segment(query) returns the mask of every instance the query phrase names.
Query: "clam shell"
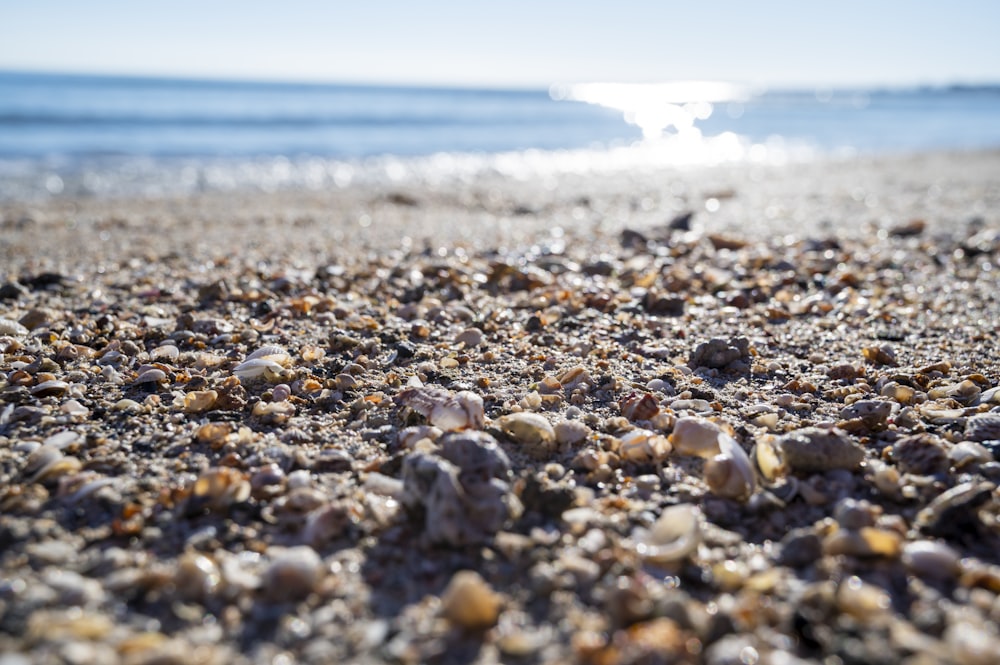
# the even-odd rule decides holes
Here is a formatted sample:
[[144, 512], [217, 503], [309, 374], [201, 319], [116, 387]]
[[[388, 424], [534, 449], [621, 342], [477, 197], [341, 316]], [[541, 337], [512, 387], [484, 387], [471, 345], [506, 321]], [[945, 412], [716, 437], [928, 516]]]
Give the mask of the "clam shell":
[[269, 373], [273, 374], [279, 372], [283, 369], [282, 365], [275, 361], [267, 358], [251, 358], [233, 368], [233, 374], [240, 378], [246, 379], [258, 377]]
[[30, 388], [30, 393], [37, 397], [42, 397], [59, 396], [65, 393], [69, 388], [69, 383], [59, 380], [48, 380], [40, 383]]
[[497, 426], [510, 438], [526, 446], [529, 452], [538, 456], [543, 456], [550, 453], [556, 442], [555, 430], [546, 418], [540, 414], [528, 412], [520, 412], [506, 415], [497, 419]]
[[664, 509], [659, 517], [649, 529], [639, 527], [634, 530], [632, 536], [636, 553], [649, 562], [660, 564], [667, 564], [681, 561], [695, 552], [702, 540], [700, 521], [700, 513], [696, 507], [690, 504], [677, 504]]
[[157, 383], [166, 380], [167, 376], [163, 370], [155, 368], [151, 368], [140, 373], [132, 383], [133, 385], [137, 385], [149, 383]]

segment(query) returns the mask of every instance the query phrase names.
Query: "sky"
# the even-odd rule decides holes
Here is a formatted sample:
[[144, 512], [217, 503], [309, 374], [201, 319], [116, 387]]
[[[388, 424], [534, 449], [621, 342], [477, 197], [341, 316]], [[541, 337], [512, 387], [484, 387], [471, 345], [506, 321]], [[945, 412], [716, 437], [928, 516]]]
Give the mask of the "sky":
[[808, 3], [802, 0], [572, 1], [315, 0], [173, 0], [169, 2], [50, 0], [0, 0], [0, 70], [17, 70], [242, 79], [419, 84], [489, 87], [531, 87], [587, 81], [652, 82], [675, 80], [721, 80], [768, 86], [823, 86], [1000, 83], [1000, 2], [989, 0], [844, 0]]

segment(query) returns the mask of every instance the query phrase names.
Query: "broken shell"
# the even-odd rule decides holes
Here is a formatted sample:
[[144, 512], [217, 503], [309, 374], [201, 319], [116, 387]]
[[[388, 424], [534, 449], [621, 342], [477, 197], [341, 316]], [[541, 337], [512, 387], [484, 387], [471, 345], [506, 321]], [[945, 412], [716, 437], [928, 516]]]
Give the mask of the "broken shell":
[[955, 384], [933, 388], [928, 391], [928, 397], [935, 400], [940, 399], [952, 399], [966, 406], [976, 403], [981, 394], [981, 390], [977, 384], [967, 379]]
[[8, 335], [18, 337], [22, 337], [28, 335], [30, 331], [27, 328], [16, 321], [6, 318], [0, 318], [0, 335]]
[[572, 446], [579, 444], [586, 440], [590, 435], [591, 431], [589, 427], [583, 422], [576, 420], [566, 420], [554, 425], [554, 432], [556, 440], [560, 445]]
[[185, 394], [183, 402], [184, 406], [184, 411], [188, 413], [201, 413], [210, 410], [214, 405], [218, 397], [217, 391], [213, 390], [206, 390], [204, 391], [193, 391]]
[[872, 431], [880, 431], [886, 429], [889, 417], [892, 415], [894, 403], [889, 401], [869, 400], [859, 400], [841, 410], [840, 417], [852, 424], [857, 421], [862, 427]]
[[994, 440], [1000, 440], [1000, 413], [993, 411], [970, 416], [966, 422], [965, 432], [965, 436], [968, 440], [979, 442]]
[[713, 422], [696, 416], [679, 418], [669, 439], [676, 453], [702, 457], [708, 460], [705, 469], [705, 481], [713, 492], [722, 496], [739, 500], [746, 500], [756, 490], [756, 480], [752, 464], [746, 453], [736, 440]]
[[774, 448], [782, 461], [792, 470], [806, 472], [823, 472], [835, 469], [856, 470], [865, 458], [865, 451], [844, 432], [836, 428], [806, 427], [789, 433], [777, 439], [774, 443]]
[[185, 507], [185, 513], [190, 515], [206, 509], [214, 511], [224, 511], [234, 504], [244, 502], [251, 496], [251, 486], [243, 474], [235, 469], [228, 467], [219, 467], [206, 470], [193, 482]]
[[623, 416], [632, 422], [651, 419], [659, 413], [660, 409], [658, 400], [648, 392], [640, 395], [636, 394], [629, 395], [620, 402], [620, 409]]
[[666, 437], [651, 431], [637, 428], [629, 431], [619, 437], [618, 453], [624, 460], [639, 463], [657, 462], [662, 460], [671, 452], [671, 446]]
[[410, 509], [422, 508], [426, 537], [433, 543], [457, 546], [487, 542], [502, 528], [507, 520], [518, 515], [521, 508], [516, 496], [509, 492], [509, 485], [501, 479], [463, 473], [456, 464], [432, 454], [421, 452], [410, 452], [403, 461], [403, 482], [402, 503]]
[[556, 442], [556, 438], [554, 429], [547, 419], [540, 414], [527, 412], [518, 412], [499, 417], [496, 422], [501, 431], [513, 440], [523, 444], [529, 452], [537, 457], [543, 457], [552, 452]]
[[439, 439], [444, 432], [439, 428], [429, 425], [417, 425], [404, 428], [397, 434], [397, 441], [400, 448], [406, 450], [413, 448], [417, 442], [422, 440], [427, 439], [433, 442]]
[[696, 507], [690, 504], [677, 504], [666, 508], [649, 529], [638, 527], [633, 531], [632, 538], [635, 544], [635, 551], [645, 560], [658, 564], [667, 564], [683, 560], [695, 552], [701, 541], [700, 513]]
[[708, 458], [720, 453], [719, 438], [723, 433], [720, 427], [711, 421], [698, 417], [689, 416], [680, 418], [676, 421], [673, 431], [669, 438], [675, 453], [683, 455], [690, 455]]
[[596, 383], [586, 368], [580, 365], [578, 365], [567, 370], [556, 377], [558, 381], [566, 391], [571, 392], [582, 386], [594, 386]]
[[441, 597], [441, 614], [453, 624], [461, 628], [472, 631], [484, 630], [496, 624], [500, 614], [501, 598], [476, 571], [464, 570], [455, 573]]
[[950, 464], [948, 451], [942, 441], [937, 437], [928, 433], [921, 433], [904, 437], [895, 442], [890, 450], [891, 458], [901, 472], [919, 475], [929, 475], [947, 471]]
[[34, 386], [30, 389], [30, 393], [37, 397], [59, 396], [63, 394], [70, 388], [67, 382], [59, 380], [46, 380]]
[[303, 540], [314, 548], [321, 548], [345, 532], [352, 521], [352, 516], [347, 507], [339, 503], [331, 503], [313, 510], [308, 514], [302, 533]]
[[400, 392], [396, 399], [397, 402], [412, 409], [426, 418], [429, 424], [446, 431], [470, 428], [481, 429], [485, 421], [483, 399], [471, 391], [461, 391], [454, 394], [441, 389], [430, 387], [411, 387]]
[[788, 471], [788, 467], [784, 462], [776, 445], [776, 438], [772, 436], [766, 436], [759, 439], [755, 446], [755, 458], [758, 468], [767, 480], [772, 481], [784, 476]]
[[899, 533], [890, 530], [871, 527], [864, 527], [857, 530], [840, 528], [828, 535], [823, 542], [823, 549], [826, 554], [834, 556], [839, 555], [848, 555], [860, 557], [876, 557], [880, 556], [893, 558], [899, 556], [902, 543], [902, 537]]
[[960, 470], [972, 464], [984, 464], [992, 462], [994, 459], [993, 454], [982, 444], [972, 441], [962, 441], [955, 444], [947, 453], [947, 458], [955, 468]]
[[864, 347], [862, 350], [863, 357], [869, 362], [876, 365], [897, 365], [897, 359], [895, 351], [889, 344], [880, 346]]
[[916, 391], [911, 387], [892, 381], [885, 384], [880, 391], [881, 396], [891, 399], [900, 404], [908, 405], [913, 403]]

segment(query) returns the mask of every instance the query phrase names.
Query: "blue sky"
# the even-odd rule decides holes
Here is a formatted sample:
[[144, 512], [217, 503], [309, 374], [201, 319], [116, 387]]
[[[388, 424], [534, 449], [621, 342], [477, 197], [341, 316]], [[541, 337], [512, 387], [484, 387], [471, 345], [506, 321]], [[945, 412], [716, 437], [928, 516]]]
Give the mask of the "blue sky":
[[783, 0], [682, 2], [506, 0], [502, 2], [368, 1], [245, 0], [241, 2], [175, 0], [171, 2], [48, 0], [0, 0], [0, 69], [304, 80], [494, 86], [545, 86], [553, 82], [608, 81], [647, 82], [680, 79], [710, 79], [769, 85], [887, 85], [1000, 82], [1000, 3], [989, 0], [848, 0], [813, 2]]

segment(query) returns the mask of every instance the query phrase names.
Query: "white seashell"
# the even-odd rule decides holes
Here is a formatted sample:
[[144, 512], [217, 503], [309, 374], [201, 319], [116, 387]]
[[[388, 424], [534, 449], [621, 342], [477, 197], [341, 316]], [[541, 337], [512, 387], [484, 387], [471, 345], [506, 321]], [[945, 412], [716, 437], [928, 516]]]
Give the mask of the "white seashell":
[[176, 360], [179, 356], [179, 351], [178, 347], [172, 344], [164, 344], [154, 349], [150, 353], [150, 359], [155, 360], [164, 359], [172, 361]]
[[167, 376], [164, 371], [156, 368], [151, 368], [140, 373], [132, 383], [132, 385], [138, 385], [148, 383], [157, 383], [166, 380]]
[[626, 433], [619, 437], [619, 446], [618, 451], [622, 458], [628, 461], [639, 463], [655, 462], [663, 460], [671, 452], [671, 445], [665, 436], [656, 433], [649, 430], [637, 428]]
[[722, 496], [739, 500], [747, 500], [756, 489], [756, 480], [752, 464], [746, 453], [736, 440], [711, 421], [698, 417], [684, 417], [679, 419], [669, 440], [676, 453], [701, 457], [709, 460], [705, 466], [705, 481], [713, 492]]
[[24, 326], [18, 322], [7, 318], [0, 318], [0, 335], [8, 335], [18, 337], [22, 337], [28, 335], [30, 331]]
[[246, 361], [236, 366], [233, 370], [233, 374], [240, 378], [245, 379], [253, 378], [265, 375], [271, 375], [281, 372], [283, 369], [282, 365], [270, 359], [264, 358], [254, 358]]
[[63, 394], [68, 390], [69, 386], [67, 382], [59, 380], [49, 380], [40, 383], [30, 388], [30, 393], [35, 396], [39, 397], [58, 396]]
[[50, 436], [43, 441], [43, 445], [49, 446], [56, 449], [61, 450], [68, 447], [82, 439], [82, 435], [77, 432], [70, 430], [66, 430]]
[[677, 504], [664, 509], [660, 516], [649, 529], [639, 527], [633, 531], [632, 538], [636, 552], [643, 558], [653, 563], [666, 564], [681, 561], [695, 552], [701, 542], [700, 514], [697, 508], [690, 504]]
[[519, 412], [501, 416], [496, 422], [500, 429], [510, 438], [524, 445], [529, 452], [537, 457], [543, 457], [549, 454], [556, 445], [556, 439], [555, 430], [546, 418], [540, 414], [527, 412]]
[[441, 389], [429, 387], [407, 388], [397, 396], [397, 401], [427, 418], [429, 424], [446, 431], [470, 428], [481, 429], [485, 421], [484, 408], [482, 398], [470, 391], [463, 391], [453, 394]]
[[288, 359], [290, 356], [285, 348], [277, 345], [268, 345], [258, 349], [246, 357], [246, 360], [253, 360], [262, 358], [281, 362], [281, 358]]
[[755, 457], [757, 465], [764, 477], [768, 480], [772, 481], [787, 474], [788, 468], [785, 464], [775, 443], [775, 438], [771, 436], [766, 436], [757, 440], [755, 447]]
[[720, 427], [711, 421], [696, 416], [686, 416], [678, 419], [669, 438], [674, 450], [678, 454], [709, 458], [720, 453], [719, 438], [723, 433]]
[[744, 501], [754, 492], [756, 484], [752, 468], [749, 463], [749, 459], [744, 463], [740, 458], [720, 454], [707, 461], [704, 468], [704, 480], [713, 493], [724, 497]]
[[980, 404], [1000, 403], [1000, 386], [996, 386], [982, 392], [980, 396]]
[[591, 432], [590, 428], [583, 422], [576, 420], [566, 420], [555, 425], [554, 430], [556, 441], [562, 445], [576, 445], [581, 443], [589, 437]]

